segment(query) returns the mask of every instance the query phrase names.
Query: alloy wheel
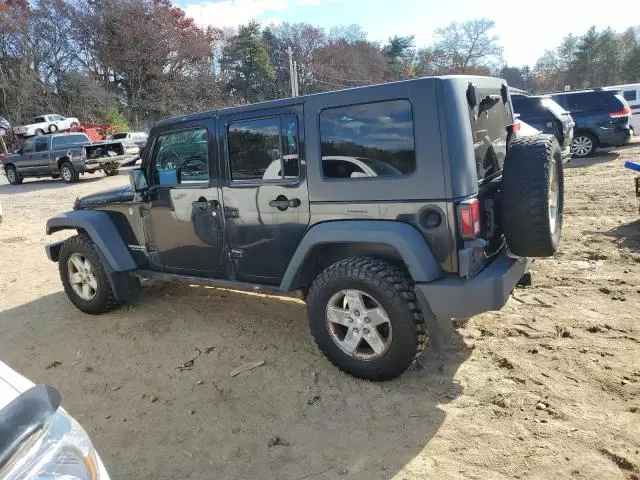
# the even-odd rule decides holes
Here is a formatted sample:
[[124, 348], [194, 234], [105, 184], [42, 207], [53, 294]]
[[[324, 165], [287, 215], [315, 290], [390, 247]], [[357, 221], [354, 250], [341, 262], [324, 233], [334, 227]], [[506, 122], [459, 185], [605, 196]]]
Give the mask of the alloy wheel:
[[392, 335], [392, 329], [390, 320], [384, 308], [371, 296], [359, 290], [349, 289], [339, 291], [330, 298], [326, 310], [326, 324], [331, 337], [335, 343], [343, 352], [352, 357], [363, 360], [372, 360], [380, 357], [386, 353], [391, 345]]

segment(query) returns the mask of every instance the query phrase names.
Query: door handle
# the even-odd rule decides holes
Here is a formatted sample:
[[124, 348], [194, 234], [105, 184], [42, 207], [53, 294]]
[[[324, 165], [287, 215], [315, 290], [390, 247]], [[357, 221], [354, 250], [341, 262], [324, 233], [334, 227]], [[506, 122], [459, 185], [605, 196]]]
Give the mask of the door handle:
[[301, 205], [301, 201], [297, 198], [289, 199], [283, 195], [279, 195], [275, 200], [271, 200], [269, 203], [270, 206], [276, 208], [281, 211], [285, 211], [289, 208], [296, 208]]

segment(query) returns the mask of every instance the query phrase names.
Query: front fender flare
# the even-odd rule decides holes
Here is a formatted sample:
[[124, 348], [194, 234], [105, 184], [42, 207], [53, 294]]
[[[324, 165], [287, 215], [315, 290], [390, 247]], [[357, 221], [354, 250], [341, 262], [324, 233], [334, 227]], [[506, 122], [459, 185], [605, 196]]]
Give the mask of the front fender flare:
[[280, 287], [284, 291], [290, 291], [296, 280], [296, 277], [303, 267], [310, 253], [316, 246], [334, 243], [360, 243], [381, 244], [391, 246], [398, 252], [415, 282], [428, 282], [442, 277], [442, 268], [435, 258], [426, 240], [415, 227], [410, 224], [396, 221], [366, 220], [326, 222], [315, 225], [309, 229], [298, 246], [285, 272]]
[[96, 245], [113, 272], [122, 272], [137, 269], [136, 263], [112, 220], [106, 212], [91, 210], [77, 210], [58, 215], [49, 219], [46, 225], [46, 233], [49, 235], [55, 232], [67, 229], [72, 229], [85, 231]]

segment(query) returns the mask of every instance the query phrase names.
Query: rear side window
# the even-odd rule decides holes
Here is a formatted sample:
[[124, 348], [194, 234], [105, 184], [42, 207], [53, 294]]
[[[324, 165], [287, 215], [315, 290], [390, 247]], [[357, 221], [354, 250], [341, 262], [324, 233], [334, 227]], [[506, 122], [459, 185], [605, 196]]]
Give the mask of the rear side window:
[[385, 177], [397, 177], [415, 172], [416, 164], [413, 113], [409, 100], [394, 100], [380, 102], [325, 109], [320, 113], [320, 130], [323, 177], [331, 179]]
[[627, 91], [623, 91], [623, 95], [626, 101], [636, 101], [637, 99], [637, 91], [635, 90], [625, 90]]
[[34, 117], [33, 123], [45, 123], [45, 118], [43, 117], [36, 117], [35, 119]]
[[75, 146], [79, 146], [89, 144], [91, 143], [88, 137], [84, 134], [74, 134], [70, 135], [66, 135], [52, 138], [52, 150], [59, 149]]
[[117, 133], [113, 135], [113, 138], [114, 140], [125, 139], [127, 138], [127, 133]]
[[[598, 110], [607, 110], [611, 107], [619, 107], [618, 109], [622, 108], [623, 104], [617, 97], [615, 91], [594, 91], [592, 92], [575, 93], [564, 95], [558, 95], [558, 102], [564, 104], [569, 112], [574, 112]], [[559, 100], [564, 100], [561, 102]]]

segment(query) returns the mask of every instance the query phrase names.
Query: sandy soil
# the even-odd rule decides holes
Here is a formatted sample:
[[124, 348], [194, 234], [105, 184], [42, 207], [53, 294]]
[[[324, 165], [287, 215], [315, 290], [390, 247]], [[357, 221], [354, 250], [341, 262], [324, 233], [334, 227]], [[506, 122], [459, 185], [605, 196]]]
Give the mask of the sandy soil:
[[[631, 172], [622, 168], [624, 158], [640, 160], [640, 143], [604, 153], [588, 161], [573, 161], [566, 171], [566, 212], [563, 242], [557, 257], [534, 264], [534, 286], [517, 290], [501, 312], [479, 315], [454, 332], [442, 353], [428, 348], [418, 367], [394, 382], [379, 384], [357, 381], [335, 369], [321, 356], [307, 330], [304, 306], [294, 301], [199, 287], [149, 285], [138, 303], [98, 318], [79, 313], [63, 295], [56, 265], [46, 260], [44, 222], [47, 217], [70, 208], [75, 197], [127, 182], [126, 177], [90, 177], [71, 187], [56, 181], [31, 181], [15, 188], [0, 179], [0, 197], [6, 218], [0, 229], [0, 359], [37, 382], [49, 382], [62, 392], [64, 406], [86, 427], [114, 479], [300, 479], [547, 478], [636, 479], [640, 477], [640, 223]], [[230, 371], [246, 362], [264, 360], [263, 366], [231, 378]], [[203, 351], [189, 371], [176, 368], [196, 355], [196, 349]], [[54, 360], [61, 365], [47, 369]]]

